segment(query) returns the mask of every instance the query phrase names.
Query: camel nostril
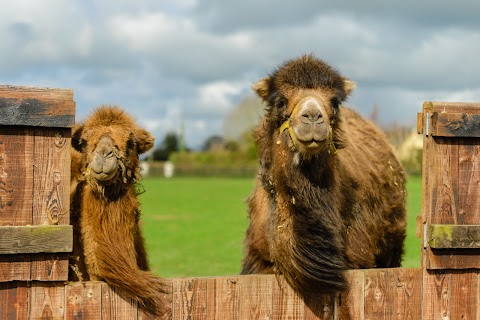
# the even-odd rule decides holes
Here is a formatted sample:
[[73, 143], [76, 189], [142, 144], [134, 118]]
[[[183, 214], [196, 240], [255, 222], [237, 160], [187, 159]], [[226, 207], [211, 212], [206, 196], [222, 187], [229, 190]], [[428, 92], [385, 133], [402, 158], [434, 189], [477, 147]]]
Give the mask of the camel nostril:
[[305, 123], [310, 123], [322, 122], [323, 118], [322, 114], [319, 110], [318, 112], [312, 111], [308, 111], [302, 114], [302, 122]]

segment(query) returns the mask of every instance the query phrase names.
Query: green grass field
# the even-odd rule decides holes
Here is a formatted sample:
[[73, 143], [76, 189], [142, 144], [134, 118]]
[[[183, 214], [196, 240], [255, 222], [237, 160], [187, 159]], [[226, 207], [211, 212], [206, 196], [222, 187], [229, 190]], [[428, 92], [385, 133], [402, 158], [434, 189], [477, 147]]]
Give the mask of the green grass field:
[[[243, 239], [247, 224], [247, 217], [245, 201], [254, 185], [253, 179], [228, 178], [187, 178], [159, 179], [149, 178], [140, 182], [145, 192], [141, 195], [143, 230], [151, 265], [153, 272], [164, 277], [207, 276], [239, 274]], [[407, 239], [405, 244], [406, 250], [403, 267], [420, 267], [420, 240], [415, 237], [415, 217], [420, 214], [421, 202], [421, 179], [413, 176], [408, 183], [408, 210], [409, 214]]]

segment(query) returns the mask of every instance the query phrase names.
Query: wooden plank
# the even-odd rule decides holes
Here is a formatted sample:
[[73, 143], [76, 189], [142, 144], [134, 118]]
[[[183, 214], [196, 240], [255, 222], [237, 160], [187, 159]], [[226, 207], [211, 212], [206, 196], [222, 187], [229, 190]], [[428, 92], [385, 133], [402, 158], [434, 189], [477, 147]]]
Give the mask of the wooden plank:
[[391, 278], [391, 271], [386, 269], [371, 269], [369, 270], [365, 270], [365, 319], [374, 319], [378, 320], [385, 319], [393, 319], [394, 315], [394, 300], [395, 294]]
[[407, 269], [400, 268], [391, 270], [393, 278], [389, 280], [395, 287], [395, 299], [394, 301], [395, 309], [394, 319], [421, 319], [422, 315], [421, 311], [422, 309], [422, 287], [423, 273], [422, 269]]
[[239, 277], [217, 277], [213, 278], [207, 279], [207, 319], [225, 319], [238, 320], [238, 302], [239, 298], [238, 287]]
[[480, 225], [447, 225], [431, 224], [429, 228], [428, 242], [430, 247], [434, 249], [480, 249]]
[[423, 298], [422, 296], [423, 304], [423, 320], [452, 319], [450, 310], [451, 296], [451, 274], [444, 271], [429, 271], [425, 269], [423, 271]]
[[70, 128], [74, 126], [75, 120], [75, 103], [73, 100], [73, 91], [68, 89], [43, 88], [10, 86], [0, 86], [0, 125], [30, 126], [45, 127], [59, 127]]
[[478, 319], [478, 289], [477, 272], [465, 271], [460, 272], [453, 272], [451, 276], [452, 277], [451, 296], [451, 319]]
[[431, 218], [429, 224], [457, 224], [457, 207], [458, 203], [457, 199], [458, 193], [458, 140], [450, 138], [434, 138], [432, 143], [434, 143], [433, 158], [428, 170], [431, 170], [433, 182], [431, 187], [433, 188], [433, 192], [431, 200], [432, 206]]
[[2, 306], [0, 309], [0, 319], [9, 320], [20, 320], [27, 319], [27, 313], [28, 289], [25, 283], [13, 282], [8, 282], [6, 283], [0, 283], [0, 306]]
[[[292, 319], [307, 319], [307, 315], [304, 313], [314, 314], [309, 309], [308, 311], [308, 306], [305, 306], [303, 300], [287, 283], [283, 277], [277, 277], [272, 279], [273, 289], [273, 306], [272, 318], [273, 320]], [[282, 306], [280, 308], [276, 306]]]
[[266, 277], [258, 275], [251, 275], [240, 278], [239, 285], [239, 319], [268, 319], [272, 318], [273, 298], [272, 281], [272, 277]]
[[480, 224], [480, 143], [480, 139], [463, 139], [459, 145], [459, 164], [458, 177], [459, 181], [458, 206], [458, 222], [461, 224]]
[[[422, 166], [422, 216], [421, 220], [422, 224], [421, 237], [422, 248], [421, 253], [421, 267], [426, 268], [430, 263], [429, 255], [430, 253], [426, 241], [426, 226], [428, 222], [429, 224], [431, 219], [432, 205], [433, 189], [432, 185], [433, 181], [431, 170], [433, 153], [434, 144], [433, 139], [424, 133], [423, 143]], [[426, 109], [424, 104], [423, 114], [426, 118]]]
[[339, 320], [359, 320], [364, 319], [365, 283], [365, 270], [349, 270], [346, 274], [347, 280], [348, 278], [349, 287], [348, 291], [339, 295], [336, 302], [336, 319]]
[[27, 281], [31, 280], [30, 267], [30, 255], [26, 254], [13, 254], [11, 255], [0, 255], [0, 282], [10, 281], [17, 280], [23, 281]]
[[[56, 254], [31, 254], [31, 279], [41, 281], [66, 281], [68, 278], [69, 267], [68, 262], [69, 253], [58, 253]], [[39, 268], [40, 264], [43, 267]]]
[[[428, 140], [432, 147], [429, 151], [431, 153], [428, 157], [430, 162], [426, 163], [429, 173], [429, 184], [430, 190], [425, 201], [430, 202], [430, 212], [426, 212], [427, 226], [433, 224], [458, 224], [458, 140], [451, 138], [435, 137]], [[427, 245], [426, 250], [426, 267], [431, 269], [446, 268], [457, 268], [457, 260], [449, 254], [445, 255], [440, 252], [433, 252], [431, 248]]]
[[417, 133], [419, 134], [423, 134], [424, 132], [424, 117], [423, 113], [417, 113]]
[[42, 282], [33, 282], [30, 288], [29, 301], [29, 315], [28, 319], [34, 320], [39, 319], [44, 319], [63, 320], [65, 317], [65, 288], [63, 283], [48, 282], [50, 283]]
[[[23, 126], [48, 127], [57, 127], [72, 128], [75, 123], [75, 114], [74, 116], [75, 104], [73, 101], [48, 101], [29, 98], [22, 99], [8, 98], [0, 97], [0, 125]], [[68, 114], [64, 114], [67, 110]]]
[[454, 113], [438, 112], [434, 112], [432, 116], [432, 136], [451, 137], [480, 137], [480, 113]]
[[71, 129], [37, 129], [35, 131], [34, 167], [34, 179], [33, 224], [69, 224], [70, 194], [70, 169], [71, 163], [70, 159], [71, 137]]
[[479, 111], [480, 107], [480, 103], [462, 102], [446, 102], [430, 101], [426, 101], [423, 105], [423, 110], [427, 110], [432, 112], [447, 113], [480, 113]]
[[101, 282], [72, 282], [65, 286], [65, 320], [76, 319], [102, 319], [102, 310], [101, 306], [102, 298], [102, 289]]
[[34, 143], [33, 130], [24, 128], [0, 126], [0, 210], [2, 218], [0, 221], [0, 225], [32, 225], [33, 187], [33, 157]]
[[[68, 225], [70, 220], [69, 218], [70, 200], [70, 177], [71, 129], [53, 128], [35, 128], [35, 151], [34, 180], [33, 225], [49, 224]], [[32, 279], [54, 281], [63, 281], [68, 280], [68, 255], [65, 254], [61, 255], [56, 254], [47, 256], [47, 254], [32, 261], [31, 270]], [[73, 234], [71, 234], [68, 243], [72, 242]]]
[[137, 304], [134, 300], [129, 297], [127, 297], [108, 286], [107, 284], [102, 282], [101, 285], [101, 319], [131, 320], [136, 320], [138, 317]]
[[[0, 126], [0, 225], [17, 226], [28, 225], [32, 225], [33, 161], [33, 146], [34, 142], [32, 129], [4, 126]], [[28, 255], [2, 255], [0, 258], [0, 281], [21, 280], [30, 280], [30, 259]]]
[[207, 315], [206, 307], [207, 291], [206, 280], [201, 278], [188, 278], [184, 279], [173, 279], [173, 294], [172, 319], [207, 319], [206, 315]]
[[43, 100], [73, 100], [73, 94], [74, 94], [72, 89], [57, 88], [39, 87], [23, 86], [5, 85], [0, 85], [0, 97], [9, 98], [31, 98]]
[[60, 252], [71, 252], [73, 244], [73, 230], [71, 225], [37, 225], [35, 226], [0, 226], [0, 254], [34, 253], [47, 252], [51, 253]]

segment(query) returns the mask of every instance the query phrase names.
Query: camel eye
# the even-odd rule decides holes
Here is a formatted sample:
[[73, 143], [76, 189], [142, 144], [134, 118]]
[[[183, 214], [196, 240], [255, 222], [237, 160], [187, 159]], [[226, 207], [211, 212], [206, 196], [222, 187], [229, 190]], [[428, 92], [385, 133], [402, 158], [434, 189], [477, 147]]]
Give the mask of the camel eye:
[[127, 149], [129, 150], [133, 150], [135, 146], [135, 142], [134, 140], [130, 138], [130, 139], [127, 140]]
[[283, 97], [279, 99], [276, 104], [277, 108], [283, 109], [287, 107], [288, 105], [288, 100], [284, 97]]
[[336, 111], [337, 111], [341, 103], [340, 99], [339, 99], [336, 97], [335, 97], [331, 99], [331, 103], [332, 107], [336, 113]]
[[72, 140], [72, 145], [77, 151], [82, 152], [86, 150], [87, 146], [87, 142], [85, 139], [81, 138], [77, 138], [73, 137]]

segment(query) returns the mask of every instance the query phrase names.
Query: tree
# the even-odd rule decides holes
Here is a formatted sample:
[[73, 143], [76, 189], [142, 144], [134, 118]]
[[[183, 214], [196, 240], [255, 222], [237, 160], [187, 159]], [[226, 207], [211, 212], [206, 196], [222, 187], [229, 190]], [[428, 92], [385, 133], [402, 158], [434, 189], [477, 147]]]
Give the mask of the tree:
[[225, 143], [223, 137], [216, 135], [214, 135], [210, 137], [204, 142], [204, 144], [202, 148], [203, 151], [217, 151], [222, 150], [224, 149], [224, 145]]
[[256, 96], [251, 95], [244, 98], [240, 101], [239, 105], [234, 108], [226, 117], [223, 124], [223, 135], [227, 141], [234, 140], [239, 140], [245, 132], [250, 131], [257, 125], [263, 114], [264, 108], [261, 99]]
[[167, 133], [160, 147], [156, 149], [153, 153], [153, 159], [157, 161], [167, 161], [169, 158], [170, 154], [179, 150], [179, 138], [177, 134], [173, 132], [168, 132], [170, 133]]

